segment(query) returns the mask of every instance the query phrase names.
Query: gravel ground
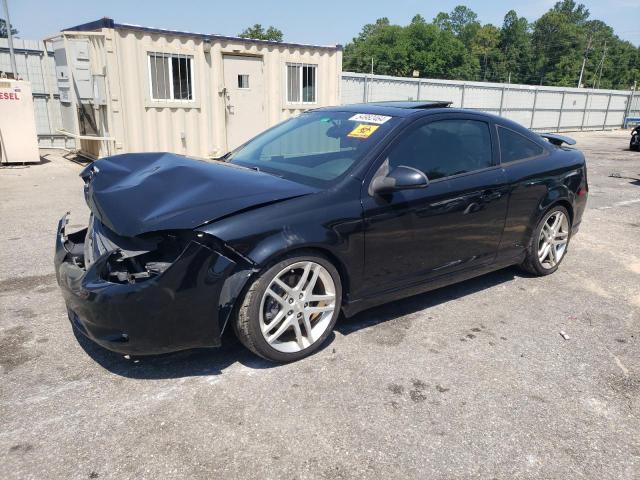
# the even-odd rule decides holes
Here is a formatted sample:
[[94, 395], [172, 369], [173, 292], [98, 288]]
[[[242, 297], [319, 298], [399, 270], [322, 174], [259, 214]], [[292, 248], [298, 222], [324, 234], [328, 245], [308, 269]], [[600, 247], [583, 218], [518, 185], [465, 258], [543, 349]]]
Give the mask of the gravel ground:
[[42, 164], [0, 169], [2, 234], [0, 241], [0, 479], [284, 478], [625, 479], [640, 479], [640, 153], [627, 151], [628, 131], [574, 134], [589, 163], [590, 199], [581, 230], [558, 273], [545, 278], [531, 278], [512, 268], [365, 312], [338, 324], [334, 337], [320, 353], [294, 364], [276, 367], [256, 358], [228, 337], [223, 349], [194, 351], [133, 361], [108, 352], [73, 334], [55, 280], [52, 262], [55, 224], [66, 210], [72, 210], [71, 225], [83, 226], [87, 218], [77, 166], [56, 152], [45, 152]]

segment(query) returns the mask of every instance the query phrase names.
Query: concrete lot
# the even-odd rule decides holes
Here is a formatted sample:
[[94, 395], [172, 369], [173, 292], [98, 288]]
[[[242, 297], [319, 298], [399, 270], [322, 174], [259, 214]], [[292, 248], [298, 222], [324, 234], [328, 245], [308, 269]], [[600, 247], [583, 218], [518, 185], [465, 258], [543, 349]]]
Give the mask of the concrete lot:
[[[531, 278], [512, 268], [363, 313], [352, 319], [340, 321], [334, 337], [321, 352], [305, 360], [285, 366], [268, 365], [231, 341], [221, 349], [197, 351], [132, 361], [103, 350], [73, 334], [53, 275], [52, 254], [56, 222], [67, 209], [72, 211], [71, 225], [84, 226], [87, 214], [78, 173], [81, 167], [52, 152], [42, 164], [0, 169], [2, 235], [0, 245], [0, 479], [320, 478], [577, 479], [640, 479], [640, 153], [628, 152], [628, 131], [574, 134], [589, 161], [590, 197], [581, 232], [573, 239], [568, 256], [557, 273], [545, 278]], [[560, 336], [561, 329], [571, 337], [567, 341]]]

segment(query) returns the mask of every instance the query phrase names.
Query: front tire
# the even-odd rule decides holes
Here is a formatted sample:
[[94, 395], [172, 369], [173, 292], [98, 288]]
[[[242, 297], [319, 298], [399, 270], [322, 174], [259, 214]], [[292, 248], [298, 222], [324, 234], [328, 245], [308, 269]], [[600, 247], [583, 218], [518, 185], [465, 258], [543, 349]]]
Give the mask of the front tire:
[[524, 270], [535, 275], [541, 276], [548, 275], [555, 272], [563, 259], [566, 253], [571, 235], [570, 217], [566, 209], [560, 205], [556, 205], [548, 210], [543, 216], [536, 227], [531, 238], [527, 251], [527, 256], [521, 266]]
[[270, 361], [282, 363], [298, 360], [315, 352], [324, 342], [331, 333], [340, 312], [342, 293], [340, 277], [334, 265], [324, 257], [314, 253], [289, 255], [263, 272], [253, 281], [245, 295], [233, 326], [237, 336], [243, 345], [256, 354]]

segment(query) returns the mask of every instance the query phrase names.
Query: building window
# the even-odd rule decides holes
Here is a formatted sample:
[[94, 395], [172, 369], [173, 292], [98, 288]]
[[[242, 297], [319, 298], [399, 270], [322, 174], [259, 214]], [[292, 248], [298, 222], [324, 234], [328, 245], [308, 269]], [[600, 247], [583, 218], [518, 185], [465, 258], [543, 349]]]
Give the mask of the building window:
[[317, 66], [306, 64], [287, 64], [287, 103], [316, 103], [317, 86], [316, 75]]
[[157, 53], [149, 53], [149, 70], [151, 97], [152, 100], [190, 101], [194, 100], [193, 91], [193, 57], [185, 55]]
[[239, 74], [238, 77], [238, 88], [241, 89], [248, 89], [249, 87], [249, 75], [247, 74]]

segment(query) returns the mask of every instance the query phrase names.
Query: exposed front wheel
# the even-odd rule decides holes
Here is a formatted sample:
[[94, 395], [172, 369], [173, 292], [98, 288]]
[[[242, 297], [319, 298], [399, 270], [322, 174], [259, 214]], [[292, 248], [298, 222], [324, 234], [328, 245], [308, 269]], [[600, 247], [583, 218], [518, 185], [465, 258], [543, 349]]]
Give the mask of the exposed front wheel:
[[331, 332], [339, 314], [342, 293], [339, 274], [331, 262], [319, 255], [292, 255], [272, 266], [255, 279], [247, 292], [239, 309], [235, 325], [236, 335], [247, 348], [266, 359], [277, 362], [286, 362], [300, 359], [309, 355], [319, 348]]
[[532, 236], [525, 261], [521, 265], [523, 269], [536, 275], [547, 275], [556, 271], [559, 265], [566, 253], [571, 234], [571, 230], [568, 212], [563, 206], [555, 206], [545, 213], [545, 214], [538, 224]]

